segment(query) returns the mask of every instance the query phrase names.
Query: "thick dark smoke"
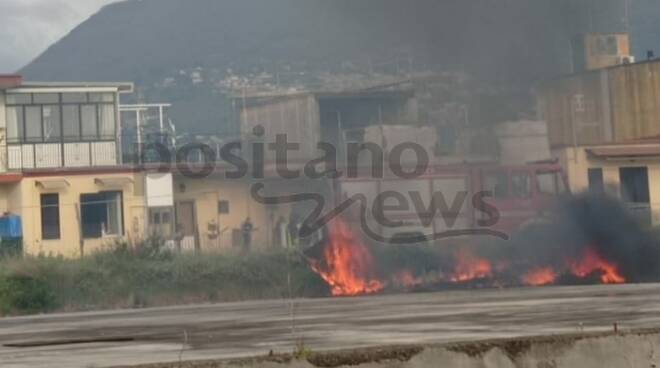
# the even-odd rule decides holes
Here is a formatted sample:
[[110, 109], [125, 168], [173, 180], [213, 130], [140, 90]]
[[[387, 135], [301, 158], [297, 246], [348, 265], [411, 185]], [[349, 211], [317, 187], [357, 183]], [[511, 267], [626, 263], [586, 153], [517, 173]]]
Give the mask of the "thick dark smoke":
[[[390, 280], [404, 270], [423, 281], [411, 286], [415, 290], [459, 289], [478, 287], [512, 287], [525, 285], [524, 276], [535, 270], [550, 268], [556, 273], [553, 285], [591, 284], [601, 283], [601, 270], [597, 269], [586, 275], [578, 277], [570, 271], [569, 264], [584, 261], [588, 253], [595, 254], [608, 264], [616, 267], [617, 274], [623, 277], [627, 283], [660, 282], [660, 240], [656, 233], [644, 225], [615, 198], [589, 193], [564, 198], [551, 213], [546, 213], [543, 220], [527, 226], [507, 241], [478, 240], [449, 242], [438, 244], [411, 246], [388, 246], [376, 245], [372, 247], [382, 280]], [[456, 269], [458, 260], [457, 256], [465, 252], [477, 259], [487, 260], [492, 267], [492, 273], [484, 278], [476, 278], [467, 282], [455, 283], [446, 277]]]
[[514, 235], [511, 241], [500, 244], [486, 244], [480, 254], [494, 262], [509, 261], [511, 268], [506, 272], [521, 275], [528, 271], [542, 267], [550, 266], [557, 270], [561, 270], [569, 260], [580, 260], [588, 249], [592, 250], [606, 261], [615, 265], [627, 282], [647, 282], [660, 280], [660, 242], [658, 236], [623, 206], [618, 199], [599, 194], [583, 193], [562, 200], [557, 209], [548, 215], [546, 220], [529, 226], [519, 233]]
[[542, 241], [547, 243], [556, 239], [560, 242], [556, 251], [560, 254], [575, 254], [583, 251], [585, 246], [591, 246], [606, 260], [614, 262], [619, 268], [622, 274], [631, 282], [656, 281], [660, 279], [660, 246], [657, 235], [646, 228], [641, 222], [625, 209], [619, 200], [604, 195], [585, 193], [564, 202], [559, 212], [561, 216], [554, 227], [549, 228], [558, 235], [543, 234], [547, 237]]

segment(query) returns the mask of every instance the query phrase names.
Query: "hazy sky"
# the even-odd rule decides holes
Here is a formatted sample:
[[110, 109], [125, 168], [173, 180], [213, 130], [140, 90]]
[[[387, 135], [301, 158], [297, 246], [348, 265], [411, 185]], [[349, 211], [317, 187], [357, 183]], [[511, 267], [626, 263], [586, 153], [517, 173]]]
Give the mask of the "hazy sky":
[[0, 0], [0, 52], [0, 74], [13, 72], [20, 68], [43, 51], [51, 44], [59, 39], [76, 26], [98, 10], [104, 5], [118, 0]]

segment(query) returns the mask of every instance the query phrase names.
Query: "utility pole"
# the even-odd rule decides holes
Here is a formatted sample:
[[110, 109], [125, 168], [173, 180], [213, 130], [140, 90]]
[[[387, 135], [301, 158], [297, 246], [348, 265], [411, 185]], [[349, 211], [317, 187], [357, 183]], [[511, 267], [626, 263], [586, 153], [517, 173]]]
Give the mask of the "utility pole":
[[630, 15], [630, 0], [624, 0], [624, 24], [625, 32], [626, 32], [630, 34], [631, 30]]
[[594, 22], [592, 8], [592, 3], [590, 0], [588, 1], [587, 2], [587, 7], [588, 27], [588, 32], [590, 33], [594, 32]]

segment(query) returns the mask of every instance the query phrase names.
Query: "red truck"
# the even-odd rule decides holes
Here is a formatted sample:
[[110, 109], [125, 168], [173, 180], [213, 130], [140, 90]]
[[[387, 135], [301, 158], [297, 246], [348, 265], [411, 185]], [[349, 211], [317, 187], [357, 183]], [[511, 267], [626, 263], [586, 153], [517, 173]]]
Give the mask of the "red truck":
[[542, 219], [558, 197], [568, 191], [565, 176], [561, 167], [556, 162], [540, 162], [517, 166], [504, 166], [496, 164], [460, 164], [429, 167], [424, 174], [413, 179], [403, 179], [387, 173], [381, 180], [361, 175], [355, 178], [344, 178], [339, 181], [337, 191], [340, 204], [347, 199], [364, 196], [367, 203], [364, 217], [363, 229], [379, 240], [392, 243], [406, 243], [406, 239], [430, 239], [435, 233], [435, 239], [453, 235], [464, 235], [472, 233], [498, 233], [510, 236], [529, 224]]

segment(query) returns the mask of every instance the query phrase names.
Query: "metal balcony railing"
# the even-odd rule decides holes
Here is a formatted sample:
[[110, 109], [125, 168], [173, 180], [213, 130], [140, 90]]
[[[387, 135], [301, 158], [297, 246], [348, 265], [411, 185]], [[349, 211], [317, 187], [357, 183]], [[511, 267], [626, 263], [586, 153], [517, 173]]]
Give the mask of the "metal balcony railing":
[[0, 155], [2, 166], [6, 171], [14, 171], [63, 168], [98, 167], [113, 166], [119, 164], [117, 146], [114, 140], [107, 141], [52, 143], [9, 143]]

